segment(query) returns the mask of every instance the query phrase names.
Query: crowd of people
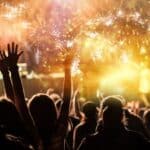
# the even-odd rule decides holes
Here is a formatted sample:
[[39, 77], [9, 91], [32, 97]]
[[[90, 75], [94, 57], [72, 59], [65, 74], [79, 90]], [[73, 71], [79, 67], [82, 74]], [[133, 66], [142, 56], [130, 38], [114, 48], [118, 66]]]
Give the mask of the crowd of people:
[[0, 69], [3, 77], [5, 92], [5, 96], [0, 98], [0, 149], [5, 150], [78, 150], [126, 150], [130, 149], [135, 150], [143, 150], [150, 149], [150, 109], [146, 106], [140, 107], [135, 111], [128, 108], [121, 96], [114, 95], [105, 97], [100, 101], [98, 105], [89, 99], [84, 103], [79, 103], [80, 96], [78, 91], [73, 92], [72, 88], [71, 73], [71, 66], [73, 55], [67, 55], [64, 64], [64, 71], [65, 75], [64, 80], [63, 96], [57, 96], [56, 98], [52, 92], [44, 93], [38, 93], [27, 100], [26, 99], [21, 79], [19, 75], [18, 60], [23, 52], [18, 52], [18, 45], [11, 43], [13, 44], [8, 44], [7, 51], [0, 51]]

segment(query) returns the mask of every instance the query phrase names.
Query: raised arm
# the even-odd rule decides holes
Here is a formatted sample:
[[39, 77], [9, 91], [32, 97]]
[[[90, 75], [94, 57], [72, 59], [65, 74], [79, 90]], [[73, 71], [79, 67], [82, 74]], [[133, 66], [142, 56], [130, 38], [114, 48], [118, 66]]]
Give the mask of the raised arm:
[[26, 105], [24, 93], [21, 81], [19, 74], [18, 67], [17, 63], [19, 58], [22, 53], [21, 51], [18, 55], [18, 45], [15, 45], [13, 42], [12, 45], [8, 44], [8, 56], [6, 56], [6, 61], [9, 69], [11, 73], [11, 76], [14, 90], [15, 98], [15, 104], [23, 119], [28, 116], [28, 110]]
[[52, 139], [52, 143], [50, 149], [57, 150], [62, 149], [60, 150], [64, 150], [65, 148], [64, 143], [65, 139], [68, 129], [68, 123], [69, 109], [71, 98], [71, 64], [72, 58], [69, 56], [67, 56], [67, 57], [64, 64], [65, 75], [64, 82], [63, 104], [62, 105], [60, 115], [58, 119], [57, 124], [56, 131], [54, 137]]
[[80, 94], [78, 90], [76, 90], [74, 95], [74, 99], [73, 100], [74, 106], [76, 117], [79, 117], [79, 119], [82, 117], [80, 112], [80, 108], [79, 101], [78, 102], [80, 95]]
[[15, 98], [15, 104], [18, 111], [24, 122], [25, 126], [28, 131], [30, 135], [33, 139], [35, 143], [38, 142], [38, 137], [35, 126], [29, 113], [25, 100], [24, 92], [21, 81], [19, 74], [18, 67], [17, 63], [19, 58], [23, 52], [18, 53], [18, 45], [15, 45], [13, 42], [12, 45], [8, 44], [8, 56], [6, 56], [6, 61], [9, 69], [11, 73], [11, 76], [14, 90]]
[[14, 102], [14, 94], [13, 89], [10, 78], [8, 68], [6, 64], [5, 63], [5, 53], [1, 51], [0, 52], [0, 70], [2, 74], [3, 78], [4, 85], [5, 89], [5, 93], [8, 98]]
[[81, 118], [80, 107], [78, 100], [80, 95], [79, 91], [77, 90], [76, 90], [73, 95], [72, 102], [71, 100], [70, 112], [70, 116], [78, 117], [80, 119]]
[[67, 120], [69, 115], [69, 109], [71, 98], [71, 85], [72, 87], [71, 82], [71, 65], [73, 56], [72, 55], [68, 55], [66, 58], [65, 62], [64, 63], [64, 73], [65, 71], [64, 84], [63, 98], [63, 102], [61, 110], [59, 119], [62, 120]]

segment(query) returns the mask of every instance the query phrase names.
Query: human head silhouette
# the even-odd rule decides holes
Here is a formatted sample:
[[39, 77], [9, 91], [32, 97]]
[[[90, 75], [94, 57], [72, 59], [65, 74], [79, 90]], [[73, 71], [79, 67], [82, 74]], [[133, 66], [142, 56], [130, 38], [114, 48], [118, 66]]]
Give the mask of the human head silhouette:
[[94, 102], [88, 101], [90, 102], [87, 102], [83, 105], [82, 110], [82, 111], [84, 114], [86, 119], [90, 120], [93, 119], [97, 119], [98, 112], [97, 109], [96, 104], [92, 103]]
[[111, 96], [107, 96], [109, 97], [104, 98], [101, 104], [101, 109], [103, 122], [105, 127], [111, 128], [115, 128], [119, 126], [117, 125], [120, 125], [122, 121], [123, 117], [123, 104], [121, 100], [122, 99], [117, 98], [119, 97]]
[[37, 127], [39, 132], [39, 134], [44, 142], [46, 142], [50, 138], [52, 133], [53, 133], [55, 126], [56, 121], [57, 119], [57, 115], [55, 105], [53, 101], [49, 96], [45, 94], [40, 94], [35, 95], [30, 99], [28, 104], [30, 112]]
[[22, 120], [14, 104], [7, 98], [1, 97], [0, 100], [0, 126], [3, 126], [5, 130], [5, 132], [18, 136], [20, 136], [24, 135], [25, 130], [23, 125]]
[[146, 125], [150, 126], [150, 109], [147, 109], [144, 113], [144, 121], [145, 125]]

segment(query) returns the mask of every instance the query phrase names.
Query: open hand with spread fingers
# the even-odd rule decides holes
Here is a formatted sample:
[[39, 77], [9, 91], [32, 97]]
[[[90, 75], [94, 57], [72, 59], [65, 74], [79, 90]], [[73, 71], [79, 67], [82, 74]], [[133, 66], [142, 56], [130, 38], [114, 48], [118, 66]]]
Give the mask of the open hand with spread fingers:
[[9, 43], [7, 46], [7, 57], [6, 54], [4, 56], [6, 60], [7, 66], [8, 64], [9, 69], [11, 69], [17, 66], [17, 65], [19, 58], [23, 52], [24, 51], [18, 52], [18, 45], [13, 42], [12, 42], [11, 46]]

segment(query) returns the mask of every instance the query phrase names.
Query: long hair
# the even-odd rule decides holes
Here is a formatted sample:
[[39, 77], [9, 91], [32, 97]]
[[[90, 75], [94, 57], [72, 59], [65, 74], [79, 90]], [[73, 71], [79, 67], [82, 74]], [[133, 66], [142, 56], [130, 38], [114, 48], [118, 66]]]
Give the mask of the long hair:
[[46, 142], [48, 140], [50, 140], [51, 136], [53, 133], [55, 129], [55, 124], [57, 120], [57, 114], [54, 102], [53, 101], [48, 95], [39, 93], [39, 94], [34, 95], [29, 101], [28, 104], [29, 109], [35, 123], [38, 129], [39, 134], [43, 141]]

